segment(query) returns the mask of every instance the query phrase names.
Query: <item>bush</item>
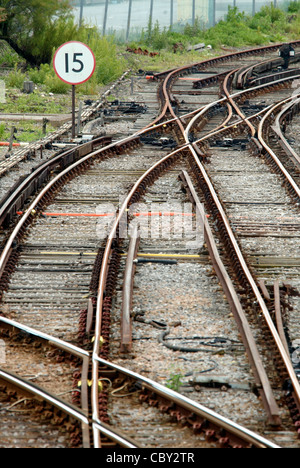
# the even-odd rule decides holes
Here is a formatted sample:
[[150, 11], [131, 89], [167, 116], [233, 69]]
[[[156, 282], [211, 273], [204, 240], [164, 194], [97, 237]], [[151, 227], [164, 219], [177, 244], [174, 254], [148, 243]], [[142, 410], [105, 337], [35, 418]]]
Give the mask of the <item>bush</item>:
[[25, 78], [24, 74], [19, 69], [18, 71], [16, 66], [14, 70], [15, 71], [10, 72], [4, 79], [7, 87], [16, 88], [21, 90], [23, 89], [23, 85]]
[[291, 13], [299, 13], [300, 11], [300, 1], [293, 1], [289, 4], [288, 8], [288, 12]]
[[47, 88], [48, 91], [55, 94], [67, 94], [70, 90], [70, 85], [62, 81], [53, 73], [49, 73], [45, 80], [45, 84]]
[[184, 33], [175, 33], [169, 30], [160, 31], [157, 23], [150, 31], [148, 25], [148, 30], [142, 34], [139, 46], [143, 48], [146, 45], [158, 50], [165, 48], [170, 50], [175, 42], [180, 42], [186, 46], [188, 40], [192, 45], [203, 41], [206, 45], [210, 44], [216, 49], [223, 45], [228, 46], [237, 47], [251, 45], [262, 45], [266, 43], [285, 40], [296, 37], [300, 32], [300, 21], [299, 14], [294, 14], [300, 12], [300, 1], [293, 1], [289, 7], [289, 13], [294, 13], [292, 16], [272, 4], [264, 7], [252, 17], [244, 13], [239, 11], [237, 7], [228, 7], [228, 13], [225, 20], [219, 22], [213, 27], [206, 30], [199, 19], [196, 20], [194, 25], [187, 24], [184, 29]]
[[6, 135], [5, 136], [6, 132], [6, 127], [5, 123], [1, 123], [0, 126], [0, 140], [4, 140]]
[[125, 71], [126, 67], [125, 61], [122, 57], [118, 56], [117, 49], [114, 39], [114, 37], [102, 37], [97, 28], [82, 28], [76, 40], [86, 43], [94, 52], [96, 60], [96, 69], [94, 74], [90, 81], [93, 84], [99, 84], [104, 85], [118, 78]]
[[47, 77], [51, 71], [50, 65], [48, 64], [42, 64], [39, 68], [31, 69], [30, 69], [28, 73], [30, 80], [34, 82], [36, 84], [45, 84]]

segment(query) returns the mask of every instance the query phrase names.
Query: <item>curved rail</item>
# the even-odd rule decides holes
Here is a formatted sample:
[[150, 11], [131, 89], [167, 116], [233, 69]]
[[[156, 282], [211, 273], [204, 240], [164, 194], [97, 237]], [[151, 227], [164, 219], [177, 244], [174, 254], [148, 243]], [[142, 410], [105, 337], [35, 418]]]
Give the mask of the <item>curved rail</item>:
[[142, 387], [146, 388], [150, 391], [161, 396], [163, 398], [168, 401], [172, 401], [185, 410], [190, 414], [196, 414], [201, 419], [207, 421], [212, 424], [212, 426], [224, 429], [227, 433], [238, 439], [240, 443], [259, 448], [281, 448], [269, 441], [247, 429], [235, 423], [224, 417], [184, 396], [153, 381], [138, 374], [113, 363], [107, 361], [101, 358], [95, 357], [95, 360], [104, 367], [114, 370], [140, 383]]
[[[268, 326], [272, 334], [290, 376], [297, 398], [300, 399], [300, 387], [289, 358], [277, 332], [265, 303], [243, 257], [222, 207], [205, 171], [198, 159], [195, 150], [189, 142], [188, 134], [195, 121], [216, 103], [204, 107], [192, 120], [185, 130], [182, 124], [176, 116], [174, 118], [183, 134], [187, 143], [179, 149], [175, 151], [156, 164], [144, 174], [134, 186], [124, 202], [112, 229], [105, 249], [99, 281], [96, 314], [96, 319], [95, 336], [93, 354], [93, 385], [92, 389], [93, 413], [93, 418], [98, 420], [98, 391], [99, 355], [101, 340], [101, 324], [104, 295], [108, 268], [112, 247], [113, 240], [117, 233], [118, 226], [134, 195], [142, 184], [153, 171], [173, 156], [177, 155], [182, 150], [188, 148], [200, 170], [207, 184], [220, 213], [227, 230], [228, 235], [233, 246], [246, 277], [256, 297], [261, 308]], [[164, 83], [163, 89], [166, 100], [164, 107], [163, 114], [165, 117], [168, 107], [171, 107], [168, 95], [168, 84], [176, 72], [169, 73]], [[94, 443], [95, 447], [101, 447], [101, 442], [98, 433], [94, 432]], [[230, 97], [234, 98], [246, 92], [236, 93]], [[225, 102], [228, 98], [224, 98], [217, 101], [218, 103]], [[256, 88], [261, 89], [266, 86], [262, 85]], [[171, 114], [174, 116], [173, 110], [169, 109]], [[267, 400], [271, 395], [266, 395]], [[159, 122], [159, 118], [154, 122]], [[152, 126], [150, 124], [146, 129]], [[271, 400], [269, 403], [272, 406]]]
[[26, 380], [6, 371], [0, 369], [0, 380], [6, 385], [11, 386], [22, 392], [32, 395], [32, 397], [41, 400], [41, 399], [51, 405], [60, 410], [65, 414], [73, 418], [77, 421], [82, 425], [83, 441], [83, 446], [88, 449], [90, 445], [89, 436], [89, 421], [87, 416], [81, 411], [77, 408], [70, 404], [69, 404], [48, 392], [42, 389], [36, 385], [31, 382], [26, 381]]
[[[185, 129], [181, 121], [175, 114], [169, 99], [169, 86], [177, 73], [184, 72], [191, 67], [184, 67], [170, 73], [164, 83], [163, 91], [166, 99], [162, 114], [151, 124], [147, 128], [151, 131], [156, 123], [166, 116], [168, 109], [173, 117], [172, 121], [177, 123], [186, 141], [185, 145], [165, 157], [145, 173], [133, 187], [122, 206], [113, 227], [105, 249], [99, 281], [97, 303], [94, 346], [92, 358], [92, 371], [93, 375], [92, 394], [94, 448], [101, 447], [99, 431], [98, 397], [99, 389], [98, 385], [99, 369], [99, 364], [110, 366], [113, 365], [100, 359], [99, 354], [101, 342], [101, 317], [106, 283], [107, 273], [113, 241], [117, 233], [118, 225], [126, 211], [138, 189], [143, 191], [150, 176], [157, 170], [163, 169], [165, 164], [172, 162], [184, 149], [188, 149], [196, 163], [211, 192], [214, 202], [218, 208], [222, 219], [226, 227], [228, 235], [250, 284], [264, 314], [267, 323], [270, 329], [287, 368], [289, 367], [290, 360], [275, 328], [264, 301], [248, 269], [231, 229], [228, 221], [216, 194], [203, 167], [199, 161], [196, 152], [188, 140], [188, 133], [197, 119], [207, 111], [207, 106], [201, 110]], [[108, 151], [116, 147], [116, 143], [107, 146], [103, 149], [93, 152], [66, 168], [50, 182], [46, 186], [32, 203], [15, 228], [0, 258], [0, 278], [4, 271], [6, 263], [14, 241], [22, 229], [30, 219], [35, 217], [37, 207], [49, 190], [66, 175], [83, 163], [99, 156], [101, 152]], [[296, 396], [300, 401], [300, 386], [292, 370], [290, 376]], [[240, 96], [243, 92], [230, 95], [230, 99]], [[228, 96], [217, 102], [228, 103]], [[117, 143], [126, 145], [130, 138]], [[135, 138], [148, 130], [144, 130], [136, 133]], [[215, 58], [206, 62], [213, 63]], [[240, 54], [229, 54], [235, 57]], [[279, 46], [271, 46], [268, 50]], [[219, 59], [224, 61], [224, 56]], [[261, 84], [259, 88], [265, 87]], [[162, 126], [167, 123], [163, 121]]]
[[[93, 354], [93, 378], [92, 395], [93, 417], [94, 421], [99, 419], [98, 399], [99, 394], [98, 381], [98, 360], [97, 360], [101, 346], [101, 329], [102, 313], [105, 289], [109, 263], [113, 242], [117, 234], [118, 227], [125, 213], [129, 206], [131, 199], [149, 175], [169, 161], [181, 152], [181, 148], [168, 155], [158, 162], [143, 174], [133, 187], [123, 203], [120, 209], [112, 228], [104, 251], [101, 270], [99, 279], [97, 299], [96, 313], [95, 336]], [[101, 445], [98, 433], [94, 433], [94, 446], [98, 449]]]
[[280, 111], [275, 120], [275, 124], [272, 127], [272, 129], [281, 143], [281, 145], [287, 154], [295, 161], [298, 166], [300, 165], [300, 156], [294, 150], [288, 142], [284, 136], [281, 129], [281, 122], [285, 120], [287, 116], [291, 115], [296, 108], [299, 112], [300, 98], [294, 97], [284, 102], [288, 102], [281, 111]]
[[284, 178], [288, 183], [299, 202], [300, 200], [300, 188], [289, 173], [285, 168], [277, 156], [264, 140], [263, 133], [264, 126], [267, 120], [276, 109], [283, 104], [279, 103], [267, 112], [260, 122], [258, 129], [258, 137], [259, 141], [267, 153], [272, 159], [277, 167]]

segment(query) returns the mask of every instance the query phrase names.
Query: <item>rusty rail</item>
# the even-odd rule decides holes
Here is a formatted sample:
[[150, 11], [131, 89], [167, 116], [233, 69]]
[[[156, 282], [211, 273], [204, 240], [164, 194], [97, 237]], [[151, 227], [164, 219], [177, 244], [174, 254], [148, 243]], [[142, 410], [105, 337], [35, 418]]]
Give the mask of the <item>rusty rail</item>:
[[290, 191], [299, 203], [300, 200], [300, 188], [286, 169], [282, 163], [274, 152], [266, 142], [264, 136], [266, 123], [271, 114], [276, 111], [276, 109], [282, 105], [282, 103], [279, 103], [271, 108], [264, 116], [261, 121], [258, 128], [258, 139], [270, 161], [274, 164], [278, 172], [284, 179], [288, 185]]
[[[166, 156], [144, 173], [134, 186], [124, 201], [122, 206], [119, 211], [118, 215], [112, 227], [104, 252], [98, 286], [95, 325], [95, 335], [93, 353], [93, 365], [92, 372], [93, 376], [92, 395], [93, 420], [99, 420], [99, 410], [98, 406], [99, 394], [98, 382], [99, 368], [98, 356], [101, 348], [102, 324], [102, 317], [104, 301], [104, 295], [109, 266], [109, 262], [111, 257], [113, 241], [116, 239], [118, 227], [130, 204], [137, 201], [145, 189], [146, 185], [150, 182], [151, 178], [155, 179], [159, 172], [167, 168], [181, 152], [181, 148]], [[94, 431], [94, 447], [97, 448], [101, 447], [101, 442], [98, 431]]]
[[[72, 126], [71, 122], [66, 123], [57, 130], [45, 138], [37, 142], [32, 143], [23, 150], [16, 152], [10, 157], [8, 161], [0, 162], [0, 177], [8, 170], [30, 155], [39, 151], [43, 148], [45, 148], [47, 144], [52, 143], [57, 139], [60, 138], [71, 130]], [[86, 106], [82, 113], [81, 119], [81, 123], [88, 122], [93, 116], [98, 114], [99, 110], [106, 102], [106, 98], [110, 95], [112, 91], [118, 84], [122, 82], [129, 73], [127, 70], [106, 92], [102, 95], [101, 100], [97, 101], [91, 106]]]
[[275, 124], [271, 127], [282, 147], [288, 156], [294, 160], [299, 167], [300, 165], [300, 157], [287, 141], [282, 132], [281, 127], [282, 123], [291, 118], [295, 111], [299, 112], [300, 98], [294, 97], [289, 99], [282, 103], [289, 101], [278, 114], [275, 120]]
[[192, 159], [191, 161], [194, 166], [198, 178], [201, 178], [201, 184], [204, 190], [210, 194], [211, 208], [217, 217], [219, 226], [224, 240], [227, 246], [227, 250], [230, 250], [234, 257], [235, 268], [239, 277], [243, 284], [247, 285], [253, 293], [260, 308], [266, 324], [269, 329], [283, 362], [292, 384], [297, 400], [300, 401], [300, 387], [298, 379], [294, 371], [290, 358], [283, 345], [277, 330], [270, 315], [270, 313], [251, 273], [233, 233], [229, 220], [228, 220], [221, 203], [209, 178], [203, 166], [199, 160], [193, 148], [189, 147], [192, 154]]
[[[209, 433], [213, 440], [218, 441], [221, 446], [234, 447], [240, 447], [275, 448], [279, 448], [277, 445], [269, 441], [247, 429], [237, 424], [207, 408], [180, 394], [136, 373], [117, 365], [97, 357], [94, 358], [102, 368], [114, 370], [123, 375], [139, 383], [144, 391], [159, 401], [163, 411], [180, 415], [193, 427], [195, 431]], [[148, 399], [146, 395], [143, 399]]]
[[88, 154], [94, 152], [96, 148], [106, 146], [111, 144], [111, 137], [100, 137], [90, 142], [66, 151], [51, 158], [47, 161], [40, 164], [33, 172], [16, 183], [4, 198], [0, 202], [0, 227], [9, 225], [13, 217], [19, 209], [21, 209], [28, 198], [32, 195], [47, 181], [50, 176], [51, 172], [64, 169]]
[[66, 414], [80, 423], [82, 427], [83, 443], [84, 448], [89, 448], [90, 445], [89, 430], [90, 425], [89, 420], [85, 414], [77, 408], [72, 405], [65, 402], [47, 391], [42, 389], [31, 382], [29, 382], [24, 379], [6, 371], [0, 369], [0, 381], [5, 387], [8, 386], [27, 395], [35, 399], [44, 401]]
[[120, 353], [125, 354], [130, 353], [132, 349], [132, 329], [131, 318], [132, 302], [133, 288], [134, 276], [136, 265], [134, 261], [136, 257], [139, 245], [140, 239], [138, 231], [138, 225], [136, 224], [132, 232], [131, 237], [126, 263], [124, 279], [123, 286], [123, 298], [122, 302], [121, 323], [121, 340]]
[[196, 191], [190, 178], [186, 171], [182, 171], [181, 178], [193, 204], [196, 206], [196, 209], [204, 225], [204, 232], [205, 240], [214, 269], [222, 286], [235, 318], [244, 343], [255, 378], [257, 387], [261, 396], [269, 419], [269, 423], [274, 426], [279, 426], [280, 422], [279, 409], [272, 391], [271, 385], [264, 368], [263, 362], [258, 350], [257, 346], [245, 313], [239, 300], [234, 286], [221, 259], [210, 227], [207, 219], [204, 214], [202, 206], [197, 195]]
[[[275, 67], [277, 67], [283, 64], [283, 58], [276, 58], [259, 63], [243, 69], [238, 72], [235, 80], [237, 89], [242, 89], [249, 84], [253, 73], [255, 72], [260, 74], [265, 72], [270, 71]], [[267, 83], [270, 78], [269, 74], [268, 77], [263, 77], [261, 78], [256, 76], [253, 81], [255, 82], [258, 80], [260, 84]], [[288, 71], [279, 73], [271, 75], [271, 77], [278, 76], [286, 75], [293, 76], [294, 71], [290, 70]], [[290, 63], [295, 63], [299, 62], [300, 58], [300, 54], [296, 54], [295, 56], [290, 58]], [[253, 86], [253, 83], [250, 84]]]
[[[153, 178], [157, 177], [158, 173], [166, 168], [181, 155], [183, 151], [188, 149], [211, 191], [215, 203], [219, 210], [220, 216], [225, 223], [232, 246], [238, 246], [216, 195], [211, 189], [211, 185], [192, 145], [188, 143], [168, 155], [156, 164], [142, 176], [132, 189], [123, 204], [113, 227], [104, 252], [102, 266], [99, 279], [96, 312], [96, 319], [94, 343], [92, 362], [92, 399], [94, 446], [96, 448], [101, 446], [99, 430], [99, 364], [112, 365], [105, 362], [98, 357], [102, 342], [101, 327], [102, 314], [107, 274], [112, 251], [112, 246], [117, 233], [118, 226], [128, 206], [139, 198]], [[130, 138], [116, 144], [109, 145], [103, 149], [92, 152], [66, 168], [45, 187], [23, 216], [14, 230], [0, 258], [0, 278], [4, 271], [7, 259], [12, 250], [13, 241], [22, 229], [26, 227], [26, 223], [35, 217], [35, 211], [39, 203], [51, 188], [70, 172], [86, 162], [98, 157], [102, 153], [105, 157], [113, 151], [117, 153], [122, 151], [131, 141], [135, 144], [139, 141], [139, 136], [144, 132], [153, 130], [155, 124], [165, 118], [168, 111], [173, 117], [173, 122], [177, 124], [183, 135], [187, 134], [183, 124], [173, 111], [169, 98], [170, 87], [177, 74], [186, 72], [190, 67], [185, 67], [170, 73], [164, 83], [163, 91], [166, 101], [161, 114], [148, 128], [135, 134], [134, 138]], [[249, 282], [257, 296], [269, 327], [273, 331], [274, 325], [269, 320], [268, 311], [253, 279], [249, 276]], [[286, 364], [289, 360], [279, 337], [276, 331], [274, 338], [282, 354]], [[247, 268], [240, 251], [236, 248], [236, 253], [243, 268], [245, 268], [244, 273], [247, 274]], [[296, 395], [299, 399], [299, 386], [292, 375], [292, 381]], [[206, 64], [218, 63], [213, 59]], [[229, 54], [235, 57], [239, 54]], [[224, 61], [224, 56], [219, 59]], [[222, 101], [227, 102], [225, 97]], [[163, 121], [162, 126], [167, 123]]]

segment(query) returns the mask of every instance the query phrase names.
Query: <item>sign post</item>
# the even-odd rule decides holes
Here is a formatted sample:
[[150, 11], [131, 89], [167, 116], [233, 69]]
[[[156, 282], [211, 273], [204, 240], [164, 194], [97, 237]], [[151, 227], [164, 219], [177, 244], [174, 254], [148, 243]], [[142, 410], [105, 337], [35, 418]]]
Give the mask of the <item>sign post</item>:
[[62, 44], [56, 52], [53, 60], [53, 64], [56, 75], [65, 83], [72, 85], [72, 138], [75, 138], [75, 108], [76, 86], [77, 85], [84, 83], [89, 80], [95, 71], [96, 63], [95, 56], [91, 49], [86, 45], [77, 41], [73, 41]]

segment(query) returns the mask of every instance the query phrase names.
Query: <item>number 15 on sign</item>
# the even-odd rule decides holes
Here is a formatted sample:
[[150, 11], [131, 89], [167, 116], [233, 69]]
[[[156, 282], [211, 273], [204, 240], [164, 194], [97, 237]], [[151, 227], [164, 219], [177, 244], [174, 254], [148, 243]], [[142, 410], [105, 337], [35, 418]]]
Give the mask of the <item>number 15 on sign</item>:
[[88, 46], [80, 42], [72, 41], [62, 45], [56, 52], [54, 57], [53, 64], [56, 75], [63, 81], [68, 84], [72, 85], [73, 96], [72, 101], [73, 114], [72, 123], [73, 121], [72, 130], [72, 136], [74, 139], [75, 133], [75, 86], [84, 83], [90, 79], [95, 70], [96, 62], [94, 54]]

